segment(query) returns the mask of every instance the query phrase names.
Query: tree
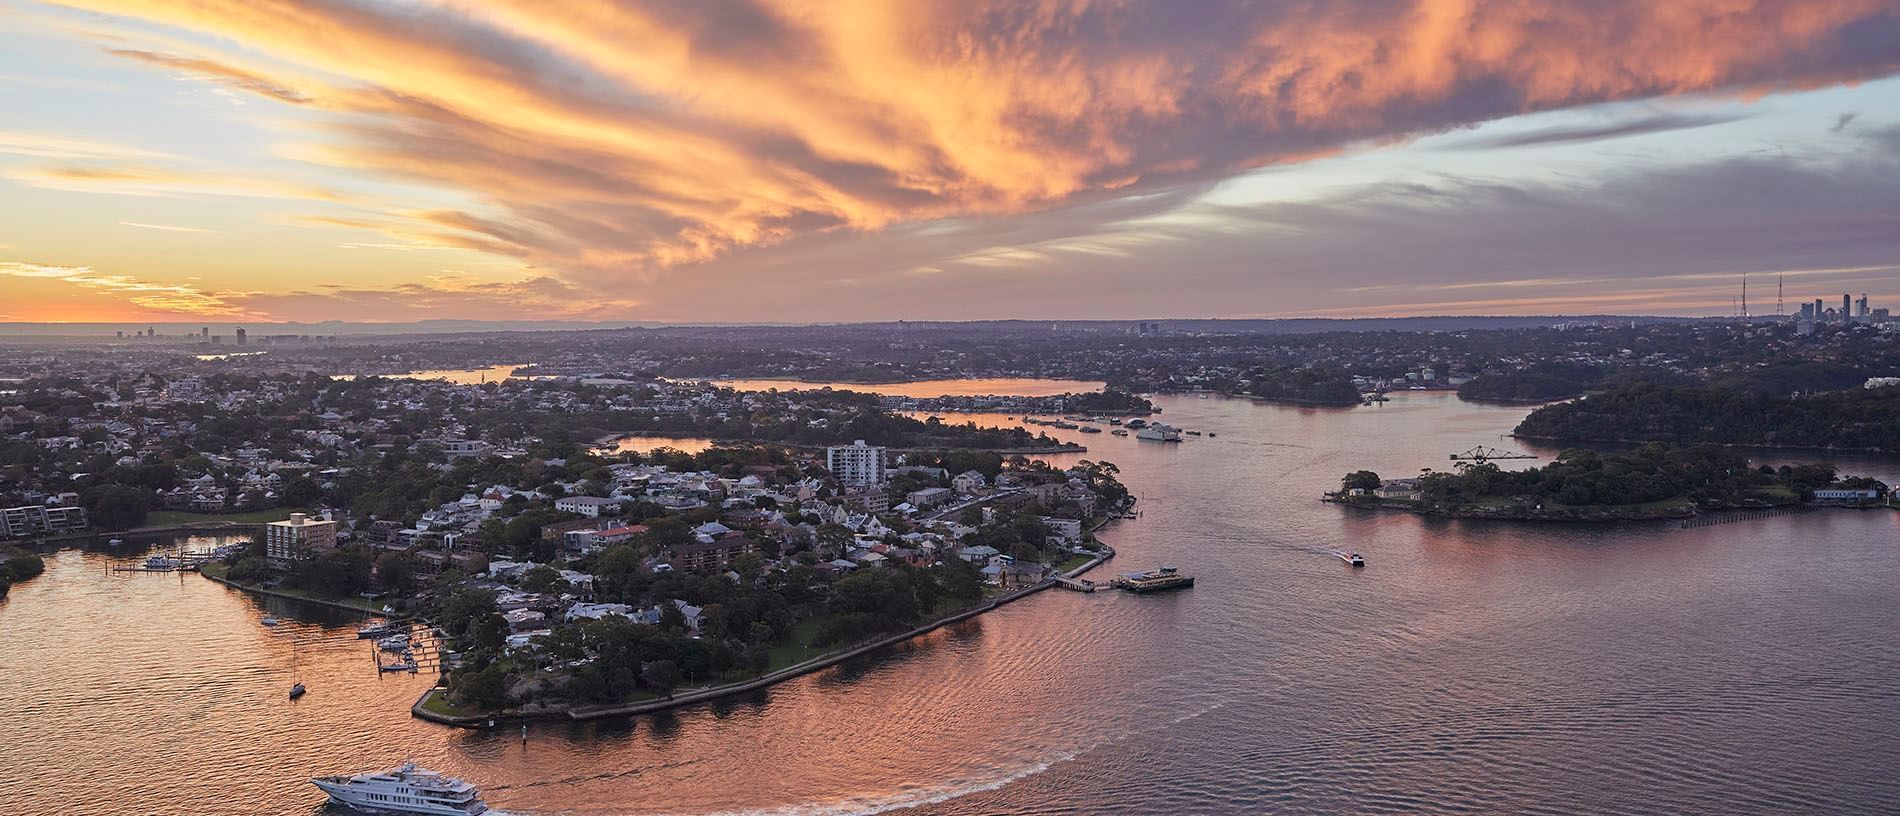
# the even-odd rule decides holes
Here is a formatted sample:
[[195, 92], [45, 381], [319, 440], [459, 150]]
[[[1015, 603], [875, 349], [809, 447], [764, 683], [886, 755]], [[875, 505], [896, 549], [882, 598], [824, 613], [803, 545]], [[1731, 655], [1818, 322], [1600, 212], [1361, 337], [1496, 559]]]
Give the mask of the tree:
[[358, 593], [371, 586], [373, 563], [368, 553], [356, 548], [339, 548], [298, 563], [292, 576], [296, 584], [332, 597], [339, 597]]
[[321, 502], [323, 498], [322, 489], [316, 482], [305, 476], [298, 476], [290, 481], [283, 489], [281, 497], [283, 504], [294, 507], [311, 507]]
[[87, 497], [90, 501], [82, 500], [88, 511], [89, 519], [94, 526], [109, 530], [127, 529], [143, 523], [149, 510], [148, 499], [143, 491], [123, 485], [110, 485]]
[[8, 547], [4, 552], [5, 558], [4, 565], [0, 567], [0, 581], [20, 582], [37, 576], [44, 571], [44, 561], [38, 554], [20, 547]]
[[229, 570], [226, 577], [235, 582], [242, 584], [257, 584], [266, 581], [273, 575], [273, 571], [265, 557], [254, 555], [248, 555], [239, 559]]
[[377, 559], [375, 567], [375, 576], [378, 583], [392, 592], [405, 593], [412, 588], [416, 571], [413, 557], [406, 553], [392, 552], [384, 555]]
[[455, 676], [455, 681], [451, 686], [451, 694], [460, 704], [490, 710], [502, 708], [507, 704], [508, 675], [499, 664], [492, 663], [481, 669], [460, 671]]
[[554, 591], [558, 588], [565, 589], [567, 584], [560, 576], [559, 571], [548, 565], [542, 564], [532, 568], [523, 575], [521, 584], [522, 588], [530, 592], [543, 593]]
[[471, 638], [476, 647], [491, 652], [497, 652], [505, 645], [509, 630], [506, 620], [496, 611], [475, 619], [471, 626]]
[[1347, 474], [1342, 480], [1342, 491], [1350, 491], [1356, 489], [1371, 491], [1376, 490], [1384, 483], [1377, 473], [1367, 470], [1360, 470]]
[[688, 626], [688, 621], [677, 603], [660, 603], [661, 610], [659, 627], [670, 632], [684, 632]]
[[678, 664], [670, 660], [656, 660], [644, 664], [640, 675], [642, 683], [650, 689], [671, 699], [673, 690], [678, 686], [681, 678], [681, 672]]

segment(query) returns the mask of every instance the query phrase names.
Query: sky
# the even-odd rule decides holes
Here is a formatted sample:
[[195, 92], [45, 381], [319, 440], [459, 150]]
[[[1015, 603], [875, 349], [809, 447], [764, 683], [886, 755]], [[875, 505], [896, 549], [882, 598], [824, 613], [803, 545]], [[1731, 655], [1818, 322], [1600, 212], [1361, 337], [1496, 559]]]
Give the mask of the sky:
[[0, 322], [208, 322], [552, 319], [686, 322], [1574, 314], [1735, 315], [1745, 277], [1752, 314], [1844, 292], [1900, 309], [1900, 0], [1282, 0], [1263, 2], [724, 0], [0, 0]]

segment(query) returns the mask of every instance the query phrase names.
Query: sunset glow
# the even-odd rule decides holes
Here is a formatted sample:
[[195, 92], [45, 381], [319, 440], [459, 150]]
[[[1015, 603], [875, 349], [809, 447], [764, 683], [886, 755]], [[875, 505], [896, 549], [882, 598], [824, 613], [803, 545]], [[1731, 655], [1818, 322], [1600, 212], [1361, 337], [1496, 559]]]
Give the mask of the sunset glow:
[[1742, 275], [1784, 276], [1791, 301], [1849, 290], [1900, 299], [1900, 1], [1886, 0], [1565, 0], [1264, 3], [1197, 7], [1135, 2], [786, 2], [75, 0], [0, 6], [0, 321], [405, 321], [430, 318], [691, 321], [1563, 313], [1729, 314]]

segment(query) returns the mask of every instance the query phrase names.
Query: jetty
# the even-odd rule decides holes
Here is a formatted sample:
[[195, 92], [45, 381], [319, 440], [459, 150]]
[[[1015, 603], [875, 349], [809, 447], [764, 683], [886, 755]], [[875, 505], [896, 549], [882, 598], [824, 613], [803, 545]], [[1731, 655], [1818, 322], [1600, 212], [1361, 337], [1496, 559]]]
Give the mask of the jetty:
[[1138, 594], [1191, 587], [1194, 583], [1194, 577], [1179, 572], [1175, 567], [1168, 566], [1146, 572], [1123, 574], [1112, 580], [1115, 587]]

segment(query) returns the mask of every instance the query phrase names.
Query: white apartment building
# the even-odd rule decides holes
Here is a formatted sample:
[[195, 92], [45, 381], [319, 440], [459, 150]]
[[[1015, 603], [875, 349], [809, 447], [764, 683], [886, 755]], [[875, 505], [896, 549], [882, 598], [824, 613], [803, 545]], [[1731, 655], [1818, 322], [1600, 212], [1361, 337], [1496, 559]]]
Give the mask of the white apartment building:
[[864, 440], [860, 439], [847, 446], [832, 446], [827, 449], [827, 469], [844, 484], [854, 486], [867, 486], [881, 484], [885, 477], [884, 447], [866, 445]]
[[292, 513], [288, 520], [268, 523], [265, 530], [265, 547], [267, 559], [280, 565], [312, 557], [335, 548], [336, 544], [335, 522], [326, 520], [310, 520], [304, 513]]
[[622, 503], [621, 500], [587, 496], [572, 496], [558, 499], [553, 507], [558, 511], [575, 513], [590, 518], [596, 518], [604, 513], [610, 513], [619, 508]]

